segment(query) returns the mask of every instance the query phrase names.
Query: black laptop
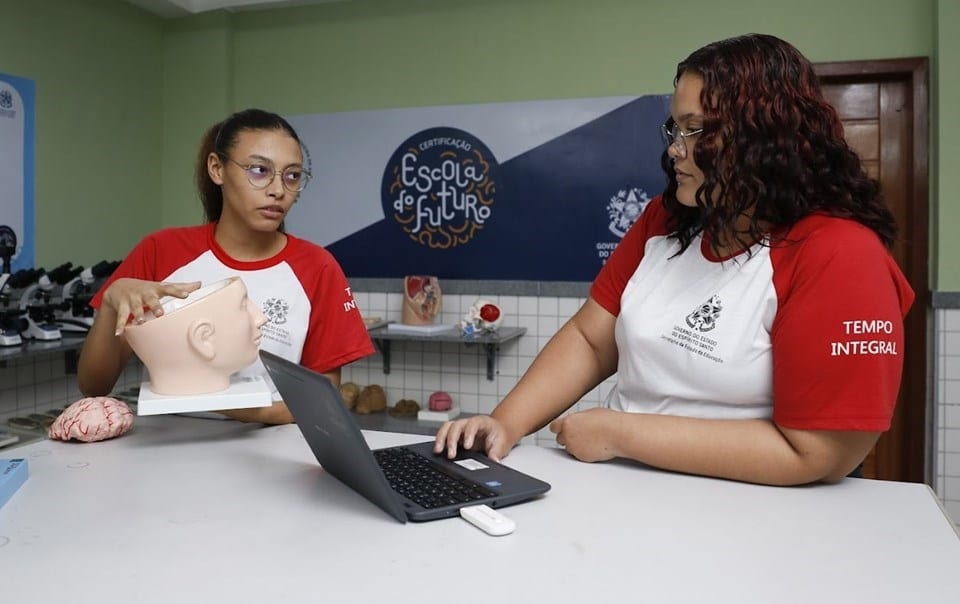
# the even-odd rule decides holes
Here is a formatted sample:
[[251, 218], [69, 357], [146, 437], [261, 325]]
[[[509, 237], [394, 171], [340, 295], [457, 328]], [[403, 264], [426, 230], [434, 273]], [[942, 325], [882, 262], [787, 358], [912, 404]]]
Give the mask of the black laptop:
[[434, 440], [410, 445], [371, 450], [335, 386], [324, 376], [266, 351], [261, 351], [260, 356], [274, 383], [321, 466], [339, 480], [401, 522], [434, 520], [459, 515], [460, 507], [483, 504], [497, 508], [531, 499], [549, 491], [549, 484], [493, 461], [481, 453], [461, 450], [455, 460], [433, 453]]

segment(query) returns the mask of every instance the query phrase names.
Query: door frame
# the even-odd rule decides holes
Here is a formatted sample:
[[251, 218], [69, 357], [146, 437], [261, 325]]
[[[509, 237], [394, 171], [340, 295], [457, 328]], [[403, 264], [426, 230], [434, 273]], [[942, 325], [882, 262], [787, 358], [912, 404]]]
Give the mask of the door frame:
[[892, 80], [909, 82], [912, 93], [913, 123], [911, 193], [912, 198], [909, 208], [910, 224], [899, 234], [920, 247], [923, 253], [911, 254], [904, 269], [917, 297], [905, 320], [905, 349], [915, 353], [904, 358], [903, 383], [908, 386], [907, 392], [922, 395], [922, 401], [901, 401], [902, 425], [901, 434], [890, 434], [901, 448], [903, 460], [889, 460], [878, 454], [878, 478], [927, 483], [929, 476], [931, 435], [927, 432], [932, 408], [929, 398], [931, 375], [929, 371], [931, 355], [928, 343], [930, 294], [929, 289], [929, 184], [928, 150], [929, 146], [929, 106], [928, 83], [929, 61], [925, 56], [898, 59], [816, 63], [813, 67], [822, 82], [836, 84]]

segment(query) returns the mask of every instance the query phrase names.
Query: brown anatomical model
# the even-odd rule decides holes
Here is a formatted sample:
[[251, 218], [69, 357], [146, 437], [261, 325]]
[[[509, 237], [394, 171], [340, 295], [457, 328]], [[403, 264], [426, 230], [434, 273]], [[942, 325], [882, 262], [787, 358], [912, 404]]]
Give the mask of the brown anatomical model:
[[385, 393], [382, 387], [376, 384], [367, 386], [360, 391], [354, 410], [358, 414], [366, 414], [383, 412], [386, 408], [386, 398]]

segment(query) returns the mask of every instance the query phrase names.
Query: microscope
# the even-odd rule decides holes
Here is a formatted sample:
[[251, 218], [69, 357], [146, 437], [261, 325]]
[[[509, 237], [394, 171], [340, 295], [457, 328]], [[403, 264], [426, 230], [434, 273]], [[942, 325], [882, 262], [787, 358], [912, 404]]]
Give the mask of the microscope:
[[62, 288], [60, 312], [57, 318], [63, 332], [75, 332], [84, 333], [88, 331], [92, 325], [95, 317], [95, 310], [88, 304], [95, 293], [94, 284], [99, 280], [108, 277], [118, 266], [120, 262], [112, 262], [104, 260], [86, 269], [78, 267], [75, 274]]
[[11, 276], [11, 260], [16, 251], [16, 235], [10, 227], [5, 225], [0, 225], [0, 347], [22, 345], [20, 331], [26, 328], [26, 323], [21, 317], [23, 313], [18, 309], [9, 309], [8, 305], [10, 298], [6, 290], [8, 286], [13, 287], [10, 283]]
[[[19, 309], [26, 313], [27, 329], [21, 333], [24, 338], [39, 340], [58, 340], [62, 338], [62, 334], [55, 320], [56, 304], [51, 303], [51, 293], [56, 282], [41, 268], [33, 271], [32, 275], [25, 276], [16, 284], [21, 287], [27, 285], [20, 299]], [[69, 263], [56, 268], [55, 278], [65, 270], [69, 270]], [[11, 281], [20, 274], [25, 271], [19, 271], [11, 277]], [[26, 281], [29, 276], [31, 280]]]

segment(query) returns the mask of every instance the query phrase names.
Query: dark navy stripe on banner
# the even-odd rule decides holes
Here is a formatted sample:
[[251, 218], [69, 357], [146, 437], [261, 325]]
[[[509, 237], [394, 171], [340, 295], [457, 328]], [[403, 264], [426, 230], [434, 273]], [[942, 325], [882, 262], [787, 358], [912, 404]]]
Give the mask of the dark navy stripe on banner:
[[[665, 145], [658, 130], [669, 111], [669, 95], [644, 96], [501, 164], [475, 135], [452, 128], [434, 128], [416, 134], [398, 148], [384, 171], [383, 202], [385, 219], [327, 246], [351, 278], [385, 278], [427, 273], [445, 279], [478, 279], [554, 281], [591, 281], [646, 202], [662, 190], [665, 180], [659, 161]], [[472, 183], [487, 188], [478, 200], [469, 198]], [[476, 208], [487, 208], [486, 216]]]

